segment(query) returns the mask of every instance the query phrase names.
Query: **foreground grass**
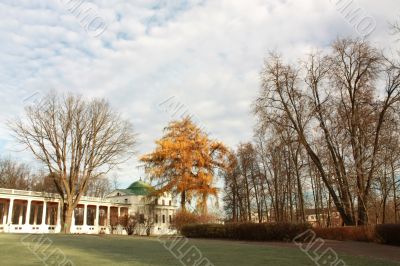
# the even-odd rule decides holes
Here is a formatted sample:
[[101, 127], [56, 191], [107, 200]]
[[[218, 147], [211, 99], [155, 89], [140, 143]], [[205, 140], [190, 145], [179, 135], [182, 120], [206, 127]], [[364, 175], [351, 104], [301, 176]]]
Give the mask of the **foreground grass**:
[[[146, 238], [122, 236], [101, 236], [79, 235], [44, 235], [51, 240], [51, 245], [46, 249], [41, 248], [36, 252], [43, 257], [55, 251], [61, 251], [76, 265], [182, 265], [156, 238]], [[225, 265], [316, 265], [300, 250], [293, 248], [269, 247], [261, 245], [236, 242], [205, 240], [190, 240], [188, 247], [194, 244], [215, 266]], [[0, 265], [45, 265], [31, 250], [34, 249], [39, 236], [34, 238], [27, 235], [7, 234], [0, 234]], [[347, 265], [400, 265], [392, 262], [381, 260], [373, 260], [368, 258], [340, 255]], [[51, 265], [50, 261], [46, 262]]]

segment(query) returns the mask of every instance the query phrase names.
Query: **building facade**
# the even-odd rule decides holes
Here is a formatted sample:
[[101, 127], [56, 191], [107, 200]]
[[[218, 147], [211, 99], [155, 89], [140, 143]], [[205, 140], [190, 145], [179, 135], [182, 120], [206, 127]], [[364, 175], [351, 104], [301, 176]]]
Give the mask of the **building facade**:
[[312, 209], [306, 209], [305, 212], [306, 221], [314, 227], [339, 227], [343, 225], [343, 222], [338, 211], [337, 210], [333, 208], [332, 210], [325, 208], [323, 209], [318, 209], [320, 210]]
[[[145, 234], [149, 233], [154, 235], [165, 234], [173, 234], [176, 232], [171, 227], [171, 222], [175, 213], [177, 208], [169, 194], [158, 198], [150, 196], [150, 192], [155, 191], [153, 187], [141, 181], [137, 181], [126, 189], [116, 190], [111, 193], [104, 198], [90, 197], [83, 196], [73, 214], [71, 229], [71, 233], [80, 234], [108, 234], [113, 233], [126, 234], [125, 228], [119, 224], [122, 217], [126, 217], [130, 215], [137, 215], [141, 218], [136, 231], [137, 234]], [[0, 232], [9, 233], [57, 233], [61, 232], [61, 210], [61, 198], [58, 194], [0, 188]]]
[[130, 185], [127, 189], [119, 189], [114, 191], [107, 196], [108, 199], [117, 204], [125, 204], [129, 205], [128, 214], [129, 215], [137, 217], [139, 221], [135, 229], [135, 233], [141, 235], [147, 235], [149, 230], [150, 235], [167, 235], [177, 233], [171, 226], [172, 220], [176, 213], [177, 207], [175, 201], [169, 193], [165, 193], [159, 196], [149, 196], [155, 189], [150, 185], [141, 181], [136, 181]]

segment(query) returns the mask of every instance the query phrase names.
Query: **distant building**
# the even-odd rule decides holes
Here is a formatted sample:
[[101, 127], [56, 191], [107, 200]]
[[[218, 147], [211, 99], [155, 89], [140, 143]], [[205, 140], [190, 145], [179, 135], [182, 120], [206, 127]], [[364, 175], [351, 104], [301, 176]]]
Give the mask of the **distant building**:
[[129, 214], [141, 217], [137, 229], [137, 234], [143, 235], [146, 234], [146, 230], [149, 226], [152, 235], [160, 235], [177, 233], [171, 226], [171, 222], [176, 213], [177, 207], [169, 192], [164, 194], [164, 195], [156, 197], [148, 197], [149, 194], [155, 190], [151, 185], [141, 181], [133, 182], [127, 189], [117, 189], [105, 197], [118, 204], [129, 204]]
[[[146, 234], [148, 229], [152, 235], [176, 233], [171, 227], [171, 222], [176, 212], [177, 206], [169, 193], [159, 197], [150, 196], [149, 193], [155, 190], [152, 186], [141, 181], [133, 182], [127, 189], [119, 189], [112, 192], [104, 198], [88, 197], [83, 196], [74, 212], [72, 219], [71, 233], [84, 234], [97, 234], [101, 233], [108, 234], [114, 232], [126, 234], [125, 230], [122, 226], [117, 227], [119, 217], [130, 215], [139, 215], [139, 223], [136, 234]], [[59, 233], [61, 230], [61, 198], [58, 194], [0, 188], [0, 232], [13, 233]]]
[[314, 227], [322, 226], [323, 227], [335, 227], [342, 226], [342, 220], [339, 213], [336, 209], [332, 209], [330, 210], [326, 208], [324, 209], [306, 209], [305, 211], [306, 221], [312, 225]]

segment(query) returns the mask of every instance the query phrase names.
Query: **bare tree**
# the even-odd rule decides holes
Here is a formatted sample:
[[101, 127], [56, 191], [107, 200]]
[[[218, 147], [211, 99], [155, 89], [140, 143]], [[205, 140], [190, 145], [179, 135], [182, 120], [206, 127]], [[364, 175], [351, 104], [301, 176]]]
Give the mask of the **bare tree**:
[[30, 189], [32, 185], [32, 176], [31, 169], [27, 165], [19, 163], [11, 159], [0, 159], [0, 188], [6, 188], [26, 190]]
[[79, 96], [61, 96], [54, 93], [48, 95], [40, 102], [26, 108], [24, 117], [10, 123], [10, 127], [13, 131], [18, 141], [27, 147], [41, 163], [45, 165], [52, 176], [63, 201], [63, 232], [70, 232], [72, 214], [80, 199], [87, 190], [91, 180], [103, 175], [108, 172], [116, 165], [126, 160], [126, 155], [133, 151], [135, 140], [131, 124], [123, 119], [111, 109], [108, 103], [103, 100], [95, 100], [85, 101]]
[[[298, 66], [284, 64], [280, 56], [272, 54], [266, 61], [262, 76], [262, 89], [255, 105], [255, 111], [262, 127], [282, 127], [293, 132], [291, 136], [302, 145], [315, 167], [343, 220], [348, 225], [368, 223], [368, 208], [372, 183], [376, 178], [377, 164], [382, 145], [380, 139], [389, 111], [399, 103], [400, 73], [399, 64], [386, 58], [368, 43], [361, 40], [343, 39], [335, 42], [330, 53], [326, 56], [312, 55], [304, 65]], [[384, 81], [385, 88], [378, 88], [379, 81]], [[382, 97], [375, 96], [378, 90]]]
[[106, 176], [99, 176], [91, 179], [86, 193], [85, 194], [86, 196], [97, 197], [103, 198], [104, 197], [113, 190], [111, 183]]
[[396, 35], [400, 35], [400, 20], [396, 20], [398, 21], [394, 21], [393, 23], [390, 23], [390, 27], [392, 31], [393, 34]]

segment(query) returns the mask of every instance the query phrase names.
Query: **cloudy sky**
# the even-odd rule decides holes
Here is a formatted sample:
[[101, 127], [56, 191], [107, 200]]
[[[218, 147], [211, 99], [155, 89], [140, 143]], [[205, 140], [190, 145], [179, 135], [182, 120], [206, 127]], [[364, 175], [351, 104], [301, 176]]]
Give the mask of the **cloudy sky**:
[[[224, 141], [229, 146], [234, 147], [240, 142], [251, 140], [254, 120], [250, 112], [250, 106], [259, 89], [259, 73], [262, 67], [264, 57], [272, 50], [279, 51], [289, 60], [294, 60], [313, 49], [327, 49], [332, 41], [339, 37], [362, 37], [366, 35], [377, 46], [387, 50], [399, 45], [389, 31], [388, 22], [400, 17], [400, 6], [397, 0], [279, 0], [222, 0], [218, 1], [148, 0], [96, 0], [0, 0], [0, 154], [30, 163], [34, 161], [29, 153], [21, 151], [11, 137], [4, 122], [23, 114], [24, 107], [52, 90], [78, 93], [87, 98], [98, 97], [106, 98], [114, 108], [133, 123], [139, 136], [138, 154], [149, 152], [154, 146], [154, 140], [161, 136], [163, 127], [171, 120], [185, 113], [192, 115], [200, 126], [210, 133], [211, 137]], [[121, 186], [126, 186], [143, 174], [134, 158], [113, 173], [119, 175]]]

